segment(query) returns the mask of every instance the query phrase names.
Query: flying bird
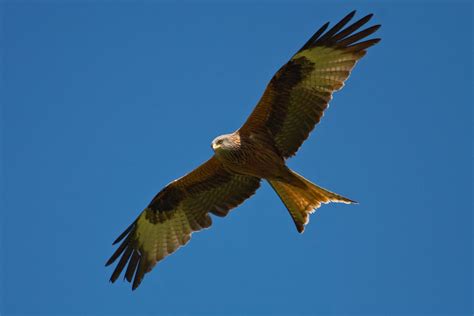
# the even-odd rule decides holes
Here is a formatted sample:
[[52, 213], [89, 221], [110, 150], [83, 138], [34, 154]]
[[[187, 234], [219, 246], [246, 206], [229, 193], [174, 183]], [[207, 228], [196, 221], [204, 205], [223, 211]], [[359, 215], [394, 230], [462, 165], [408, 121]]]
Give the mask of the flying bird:
[[312, 212], [324, 203], [335, 202], [350, 204], [355, 201], [318, 186], [288, 168], [284, 161], [294, 155], [320, 120], [331, 99], [334, 92], [342, 88], [355, 64], [365, 55], [368, 48], [379, 42], [380, 38], [366, 39], [381, 26], [376, 25], [360, 30], [372, 17], [372, 13], [347, 26], [355, 14], [354, 10], [328, 30], [329, 22], [323, 25], [272, 78], [257, 105], [242, 127], [235, 132], [217, 137], [212, 142], [213, 156], [193, 171], [170, 183], [160, 191], [132, 224], [115, 240], [113, 244], [121, 243], [107, 262], [106, 267], [119, 259], [109, 281], [115, 282], [125, 268], [124, 278], [131, 283], [134, 291], [146, 275], [160, 261], [188, 242], [192, 233], [211, 226], [211, 214], [222, 217], [254, 194], [259, 187], [262, 179], [267, 181], [277, 194], [289, 212], [299, 233], [303, 232]]

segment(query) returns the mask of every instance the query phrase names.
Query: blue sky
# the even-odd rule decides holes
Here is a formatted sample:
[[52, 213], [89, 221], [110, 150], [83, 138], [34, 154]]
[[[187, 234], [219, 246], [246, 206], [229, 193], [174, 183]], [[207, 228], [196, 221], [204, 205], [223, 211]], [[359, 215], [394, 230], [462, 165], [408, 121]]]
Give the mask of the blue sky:
[[[1, 227], [1, 314], [328, 314], [472, 314], [472, 289], [472, 4], [465, 2], [370, 3], [290, 2], [176, 4], [147, 1], [136, 3], [100, 1], [48, 2], [8, 2], [1, 3], [2, 30], [1, 139], [2, 184]], [[373, 23], [383, 24], [377, 35], [383, 38], [357, 66], [345, 88], [336, 94], [323, 120], [289, 166], [314, 182], [361, 202], [355, 206], [329, 204], [315, 212], [305, 233], [299, 236], [287, 211], [266, 183], [255, 196], [224, 219], [216, 218], [211, 229], [193, 235], [192, 242], [158, 265], [134, 293], [127, 282], [108, 283], [112, 269], [103, 265], [114, 249], [111, 244], [165, 184], [196, 167], [211, 155], [210, 142], [215, 136], [238, 129], [253, 108], [273, 73], [326, 21], [336, 22], [354, 8], [360, 16], [374, 12]]]

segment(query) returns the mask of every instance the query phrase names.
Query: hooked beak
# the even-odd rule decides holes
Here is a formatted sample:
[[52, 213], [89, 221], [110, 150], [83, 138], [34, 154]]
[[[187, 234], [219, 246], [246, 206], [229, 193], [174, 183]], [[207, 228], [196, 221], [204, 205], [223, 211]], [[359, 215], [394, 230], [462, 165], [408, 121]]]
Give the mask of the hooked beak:
[[211, 147], [214, 151], [220, 147], [220, 146], [215, 143], [213, 143], [212, 142]]

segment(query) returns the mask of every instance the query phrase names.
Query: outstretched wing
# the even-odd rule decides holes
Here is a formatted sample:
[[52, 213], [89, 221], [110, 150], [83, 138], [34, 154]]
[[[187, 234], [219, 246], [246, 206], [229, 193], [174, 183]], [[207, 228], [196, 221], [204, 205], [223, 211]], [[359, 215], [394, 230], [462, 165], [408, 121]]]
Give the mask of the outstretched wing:
[[286, 158], [293, 156], [315, 126], [320, 120], [332, 97], [333, 92], [341, 89], [357, 61], [365, 55], [366, 49], [380, 41], [379, 38], [360, 41], [375, 32], [381, 25], [376, 25], [353, 34], [371, 19], [372, 14], [366, 16], [349, 26], [343, 27], [355, 16], [355, 10], [345, 17], [326, 33], [329, 22], [320, 28], [311, 38], [274, 76], [268, 85], [261, 99], [252, 113], [240, 130], [242, 134], [248, 134], [263, 130], [270, 133], [280, 154]]
[[211, 218], [208, 213], [223, 217], [232, 209], [254, 194], [260, 184], [260, 178], [234, 174], [227, 172], [216, 158], [212, 158], [190, 173], [183, 177], [172, 182], [159, 192], [151, 202], [130, 227], [118, 237], [114, 244], [122, 241], [119, 247], [107, 262], [107, 266], [120, 259], [111, 277], [110, 281], [114, 283], [126, 266], [125, 279], [129, 282], [133, 281], [132, 289], [136, 289], [142, 280], [145, 273], [150, 272], [156, 263], [175, 251], [181, 246], [188, 242], [192, 233], [211, 226]]

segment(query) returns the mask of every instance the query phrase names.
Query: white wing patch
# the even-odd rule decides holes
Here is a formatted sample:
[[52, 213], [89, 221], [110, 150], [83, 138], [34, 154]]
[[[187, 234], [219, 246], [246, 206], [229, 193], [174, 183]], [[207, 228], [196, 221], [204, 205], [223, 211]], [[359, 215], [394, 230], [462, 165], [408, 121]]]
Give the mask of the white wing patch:
[[295, 55], [293, 59], [304, 57], [313, 63], [315, 68], [308, 77], [303, 80], [298, 86], [302, 88], [312, 88], [320, 91], [332, 93], [333, 92], [339, 90], [344, 86], [344, 82], [349, 76], [351, 71], [360, 57], [360, 53], [356, 54], [342, 50], [325, 47], [316, 47], [302, 51]]
[[194, 216], [189, 216], [189, 212], [186, 212], [180, 204], [175, 210], [171, 211], [170, 218], [166, 219], [162, 222], [154, 223], [146, 218], [146, 212], [143, 212], [137, 221], [136, 238], [138, 241], [138, 248], [142, 255], [146, 255], [146, 260], [154, 266], [158, 262], [174, 252], [179, 248], [184, 245], [190, 240], [192, 232], [198, 230], [206, 228], [211, 225], [211, 218], [206, 214], [199, 214], [203, 217], [201, 221], [196, 220]]

